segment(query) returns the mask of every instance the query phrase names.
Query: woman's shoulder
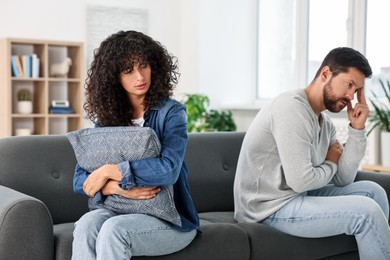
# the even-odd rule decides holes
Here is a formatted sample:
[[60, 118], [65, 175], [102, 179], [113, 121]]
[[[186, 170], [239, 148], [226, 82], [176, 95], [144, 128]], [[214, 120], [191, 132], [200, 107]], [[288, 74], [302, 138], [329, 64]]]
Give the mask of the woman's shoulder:
[[168, 104], [172, 106], [184, 106], [184, 104], [183, 104], [177, 100], [172, 98], [169, 98], [165, 99], [166, 104]]
[[172, 98], [166, 98], [161, 100], [160, 104], [157, 109], [160, 110], [169, 110], [173, 108], [178, 108], [180, 109], [185, 108], [185, 105], [178, 101]]

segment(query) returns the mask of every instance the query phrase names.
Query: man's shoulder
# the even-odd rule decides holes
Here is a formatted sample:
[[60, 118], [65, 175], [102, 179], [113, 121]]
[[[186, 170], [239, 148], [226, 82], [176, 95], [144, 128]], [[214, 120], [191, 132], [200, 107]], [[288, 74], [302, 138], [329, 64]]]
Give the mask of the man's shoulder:
[[308, 102], [303, 89], [297, 89], [289, 91], [283, 93], [276, 97], [272, 103], [280, 108], [285, 107], [289, 109], [293, 108], [294, 107], [298, 107], [307, 106]]

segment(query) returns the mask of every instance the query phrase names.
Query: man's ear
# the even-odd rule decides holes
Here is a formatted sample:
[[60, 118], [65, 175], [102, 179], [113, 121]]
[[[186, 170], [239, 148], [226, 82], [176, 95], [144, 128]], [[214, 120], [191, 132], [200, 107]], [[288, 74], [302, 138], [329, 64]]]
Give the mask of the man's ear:
[[321, 70], [320, 77], [323, 82], [325, 82], [329, 80], [331, 78], [332, 74], [331, 70], [330, 70], [329, 66], [324, 66]]

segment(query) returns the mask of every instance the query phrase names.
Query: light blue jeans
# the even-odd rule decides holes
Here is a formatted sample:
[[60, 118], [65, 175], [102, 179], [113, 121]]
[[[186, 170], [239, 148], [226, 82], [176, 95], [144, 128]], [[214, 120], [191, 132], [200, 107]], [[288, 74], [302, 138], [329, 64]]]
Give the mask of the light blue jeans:
[[168, 254], [176, 252], [186, 247], [193, 240], [196, 235], [197, 231], [182, 232], [175, 229], [163, 221], [151, 216], [140, 214], [131, 214], [119, 215], [107, 209], [97, 209], [84, 214], [75, 224], [74, 236], [72, 252], [72, 260], [112, 259], [119, 260], [129, 259], [133, 256], [137, 256], [146, 255], [151, 256]]
[[333, 185], [328, 185], [320, 189], [312, 191], [293, 200], [262, 222], [263, 223], [285, 233], [300, 237], [313, 238], [317, 238], [337, 235], [341, 234], [354, 235], [356, 239], [361, 260], [390, 260], [390, 230], [388, 222], [389, 216], [389, 205], [387, 196], [385, 190], [376, 183], [368, 181], [359, 181], [343, 187], [337, 187]]

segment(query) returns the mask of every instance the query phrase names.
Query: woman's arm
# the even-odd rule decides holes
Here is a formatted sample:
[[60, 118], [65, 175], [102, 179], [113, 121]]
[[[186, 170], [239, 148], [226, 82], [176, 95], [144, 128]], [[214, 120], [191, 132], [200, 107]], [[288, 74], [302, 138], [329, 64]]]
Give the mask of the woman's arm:
[[73, 181], [73, 189], [75, 193], [83, 195], [86, 195], [83, 189], [83, 185], [86, 179], [88, 178], [89, 172], [80, 167], [80, 166], [77, 162], [75, 169], [75, 171]]
[[131, 199], [150, 199], [156, 196], [159, 191], [160, 193], [160, 187], [155, 186], [151, 187], [147, 187], [141, 188], [134, 187], [129, 190], [125, 190], [119, 187], [118, 182], [118, 181], [111, 180], [106, 183], [106, 184], [101, 190], [102, 194], [106, 196], [114, 194], [122, 196]]
[[103, 188], [109, 180], [119, 181], [120, 180], [122, 176], [116, 164], [106, 164], [92, 172], [87, 178], [84, 182], [82, 187], [85, 194], [91, 197], [93, 197], [96, 193], [97, 192]]
[[[149, 199], [155, 197], [161, 188], [157, 187], [133, 188], [127, 191], [122, 189], [118, 185], [118, 180], [108, 180], [105, 184], [101, 189], [103, 195], [110, 195], [114, 194], [119, 195], [131, 199]], [[88, 181], [89, 184], [86, 186], [89, 187], [94, 181], [89, 179], [91, 174], [82, 168], [77, 164], [76, 166], [73, 185], [74, 191], [79, 194], [87, 195], [84, 190], [84, 183]], [[91, 177], [93, 178], [101, 178], [97, 174], [105, 169], [110, 169], [106, 167], [108, 166], [103, 166], [99, 171], [95, 172], [96, 176]], [[88, 197], [89, 196], [93, 197], [96, 192], [91, 196], [89, 193]], [[98, 183], [102, 180], [97, 180]], [[92, 188], [94, 191], [97, 188]], [[106, 173], [103, 173], [104, 176]]]
[[157, 134], [161, 144], [161, 155], [157, 158], [148, 158], [131, 162], [125, 161], [118, 164], [119, 170], [121, 171], [123, 179], [118, 183], [122, 188], [127, 190], [133, 187], [145, 187], [167, 185], [172, 185], [176, 182], [181, 170], [184, 160], [187, 142], [187, 119], [185, 111], [185, 107], [181, 104], [177, 103], [165, 111], [164, 108], [158, 112], [158, 118], [154, 120], [164, 123], [160, 126], [156, 122], [154, 128], [152, 121], [150, 124]]

